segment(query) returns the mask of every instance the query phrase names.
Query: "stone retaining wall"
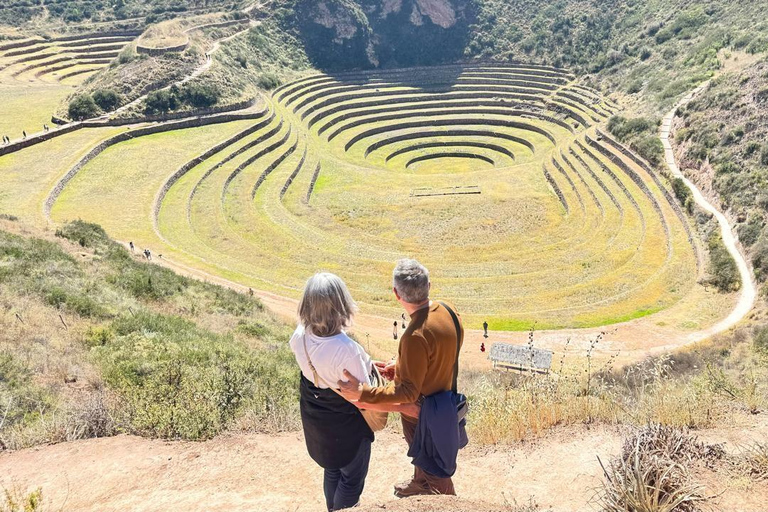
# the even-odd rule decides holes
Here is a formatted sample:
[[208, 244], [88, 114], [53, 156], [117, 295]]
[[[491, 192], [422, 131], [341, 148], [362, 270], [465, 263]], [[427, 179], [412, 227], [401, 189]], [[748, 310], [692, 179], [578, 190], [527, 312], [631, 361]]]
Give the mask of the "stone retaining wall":
[[682, 223], [687, 234], [690, 242], [693, 243], [693, 235], [687, 218], [682, 208], [677, 200], [662, 183], [656, 172], [642, 159], [637, 155], [601, 130], [598, 129], [597, 132], [607, 143], [615, 148], [628, 158], [646, 171], [652, 178], [665, 197], [673, 210]]
[[259, 128], [258, 122], [256, 125], [249, 127], [226, 140], [216, 145], [183, 165], [168, 178], [157, 194], [153, 207], [153, 221], [157, 226], [157, 220], [163, 200], [172, 186], [188, 172], [215, 154], [251, 134]]
[[289, 176], [286, 181], [280, 193], [280, 200], [286, 194], [288, 189], [300, 171], [304, 164], [306, 160], [308, 152], [308, 148], [309, 147], [305, 146], [304, 152], [302, 157], [298, 164], [294, 170]]
[[[349, 151], [353, 145], [364, 139], [392, 131], [415, 128], [431, 128], [440, 127], [463, 126], [468, 124], [472, 124], [471, 121], [460, 119], [448, 119], [444, 120], [428, 120], [394, 124], [382, 127], [373, 128], [355, 135], [345, 146], [345, 151]], [[492, 119], [483, 119], [481, 123], [476, 123], [484, 126], [503, 127], [530, 131], [542, 135], [555, 145], [557, 144], [556, 139], [547, 131], [537, 126], [522, 122]]]
[[126, 37], [130, 36], [135, 37], [139, 36], [143, 32], [140, 30], [124, 30], [122, 31], [116, 30], [114, 31], [110, 31], [98, 33], [74, 34], [76, 35], [63, 36], [49, 39], [50, 42], [60, 42], [73, 41], [83, 39], [91, 39], [111, 37]]
[[43, 39], [36, 39], [34, 40], [25, 40], [7, 43], [0, 45], [0, 51], [2, 51], [34, 45], [46, 41]]
[[321, 169], [321, 164], [318, 162], [309, 185], [305, 200], [305, 203], [309, 203], [313, 191]]
[[252, 188], [250, 196], [252, 201], [254, 199], [259, 187], [269, 175], [275, 169], [295, 152], [298, 146], [299, 139], [298, 136], [290, 148], [271, 163], [261, 174]]
[[[386, 111], [394, 111], [398, 109], [385, 109], [381, 107], [404, 103], [431, 102], [439, 102], [443, 105], [450, 101], [475, 100], [480, 107], [487, 104], [502, 105], [509, 108], [522, 107], [529, 109], [535, 108], [537, 104], [544, 106], [543, 99], [535, 96], [501, 93], [469, 92], [467, 93], [450, 93], [450, 96], [418, 95], [414, 97], [392, 97], [384, 99], [352, 103], [343, 103], [318, 113], [307, 121], [308, 128], [312, 128], [316, 123], [327, 117], [346, 110], [356, 110], [374, 108], [380, 108], [379, 112], [370, 113], [380, 113]], [[342, 120], [363, 114], [354, 112], [332, 119], [317, 132], [322, 133], [338, 122], [337, 119]], [[312, 107], [307, 111], [315, 113], [318, 109]], [[399, 109], [414, 108], [404, 106]], [[507, 105], [506, 100], [512, 102]]]
[[168, 47], [164, 47], [160, 48], [156, 47], [147, 47], [137, 44], [136, 49], [137, 53], [152, 56], [159, 56], [163, 55], [167, 53], [178, 52], [184, 51], [189, 45], [189, 41], [187, 41], [182, 44], [177, 45]]
[[633, 170], [618, 156], [587, 135], [585, 137], [587, 143], [609, 159], [631, 179], [643, 192], [649, 199], [654, 209], [657, 213], [664, 229], [667, 239], [668, 251], [671, 251], [671, 230], [659, 202], [639, 175]]
[[566, 179], [577, 198], [582, 209], [586, 208], [585, 207], [584, 201], [581, 195], [572, 179], [558, 161], [553, 156], [552, 163], [556, 170]]
[[570, 211], [569, 206], [565, 197], [563, 193], [551, 175], [548, 171], [545, 165], [542, 167], [545, 178], [550, 185], [553, 189], [556, 195], [563, 206], [567, 215]]

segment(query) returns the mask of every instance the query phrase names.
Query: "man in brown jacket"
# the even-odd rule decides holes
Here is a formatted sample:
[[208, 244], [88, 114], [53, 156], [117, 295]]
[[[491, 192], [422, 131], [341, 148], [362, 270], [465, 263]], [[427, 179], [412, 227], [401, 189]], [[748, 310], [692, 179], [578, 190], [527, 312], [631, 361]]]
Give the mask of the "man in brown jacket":
[[[393, 287], [395, 296], [410, 317], [410, 323], [401, 337], [396, 362], [387, 364], [376, 362], [383, 376], [391, 380], [387, 386], [373, 387], [363, 385], [348, 374], [349, 382], [339, 382], [341, 393], [349, 400], [372, 404], [397, 404], [418, 402], [422, 397], [451, 390], [457, 354], [457, 334], [455, 325], [449, 311], [439, 303], [430, 301], [429, 294], [431, 285], [428, 270], [414, 259], [399, 260], [393, 274]], [[411, 481], [395, 486], [395, 493], [399, 498], [421, 494], [455, 494], [452, 478], [439, 478], [416, 467]], [[410, 447], [419, 419], [401, 415], [404, 435]], [[463, 340], [463, 326], [459, 337]]]

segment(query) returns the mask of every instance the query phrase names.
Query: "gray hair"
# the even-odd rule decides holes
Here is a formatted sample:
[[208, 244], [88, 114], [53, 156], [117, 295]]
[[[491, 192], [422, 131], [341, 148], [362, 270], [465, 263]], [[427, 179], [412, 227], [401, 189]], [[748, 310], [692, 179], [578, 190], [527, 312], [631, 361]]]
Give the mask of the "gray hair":
[[354, 315], [357, 311], [357, 306], [343, 280], [334, 274], [328, 273], [317, 273], [307, 281], [302, 298], [298, 307], [299, 320], [303, 326], [317, 336], [326, 337], [338, 334], [345, 327], [349, 326]]
[[424, 266], [414, 259], [402, 259], [398, 261], [393, 273], [393, 285], [401, 299], [410, 304], [418, 304], [423, 302], [429, 298], [429, 272]]

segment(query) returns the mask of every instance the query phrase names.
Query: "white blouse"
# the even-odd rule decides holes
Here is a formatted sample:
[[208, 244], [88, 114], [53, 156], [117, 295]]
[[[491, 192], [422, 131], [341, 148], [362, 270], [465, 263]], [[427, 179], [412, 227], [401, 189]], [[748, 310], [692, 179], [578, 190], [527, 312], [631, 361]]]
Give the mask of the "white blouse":
[[[319, 376], [326, 382], [316, 382], [315, 385], [320, 388], [328, 388], [328, 384], [335, 388], [338, 381], [347, 381], [342, 372], [346, 369], [362, 383], [370, 384], [370, 375], [372, 367], [372, 362], [370, 357], [360, 345], [343, 332], [329, 337], [319, 337], [307, 330], [306, 335], [307, 352]], [[290, 347], [303, 374], [309, 381], [314, 382], [314, 375], [308, 363], [303, 340], [305, 333], [304, 325], [299, 325], [290, 340]]]

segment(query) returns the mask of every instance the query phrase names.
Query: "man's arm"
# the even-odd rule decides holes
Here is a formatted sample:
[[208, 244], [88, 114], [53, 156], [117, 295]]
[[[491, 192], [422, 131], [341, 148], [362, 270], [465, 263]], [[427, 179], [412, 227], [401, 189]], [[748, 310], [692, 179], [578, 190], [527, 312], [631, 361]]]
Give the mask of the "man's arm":
[[394, 383], [380, 387], [363, 386], [360, 395], [359, 400], [368, 404], [409, 404], [415, 402], [420, 396], [427, 368], [428, 356], [425, 339], [420, 336], [411, 335], [401, 341], [401, 351], [397, 360], [396, 377]]

